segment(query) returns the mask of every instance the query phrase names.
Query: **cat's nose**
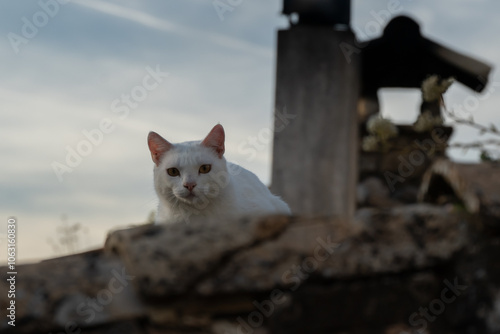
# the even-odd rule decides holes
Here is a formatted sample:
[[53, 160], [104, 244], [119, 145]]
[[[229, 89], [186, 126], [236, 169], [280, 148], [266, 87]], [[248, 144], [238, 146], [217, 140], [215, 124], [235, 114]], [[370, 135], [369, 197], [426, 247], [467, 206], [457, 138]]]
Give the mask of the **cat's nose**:
[[194, 187], [195, 189], [196, 183], [192, 182], [188, 182], [183, 185], [183, 186], [190, 191], [193, 191]]

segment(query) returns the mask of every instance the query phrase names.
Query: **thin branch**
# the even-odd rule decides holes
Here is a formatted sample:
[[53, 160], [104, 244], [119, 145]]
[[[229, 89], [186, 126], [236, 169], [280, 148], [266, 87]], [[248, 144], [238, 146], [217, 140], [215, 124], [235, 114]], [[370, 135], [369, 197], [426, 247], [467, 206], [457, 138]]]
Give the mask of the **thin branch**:
[[452, 111], [448, 110], [447, 108], [443, 108], [445, 114], [452, 119], [455, 123], [469, 126], [476, 129], [480, 131], [480, 134], [484, 134], [486, 133], [498, 136], [500, 137], [500, 132], [494, 124], [492, 124], [489, 126], [482, 125], [475, 122], [472, 116], [469, 117], [471, 118], [464, 118], [457, 115]]
[[448, 147], [451, 148], [462, 148], [467, 149], [472, 148], [470, 149], [479, 148], [483, 148], [488, 145], [496, 146], [500, 147], [500, 140], [496, 139], [490, 139], [488, 140], [480, 141], [476, 141], [468, 143], [457, 143], [449, 144]]

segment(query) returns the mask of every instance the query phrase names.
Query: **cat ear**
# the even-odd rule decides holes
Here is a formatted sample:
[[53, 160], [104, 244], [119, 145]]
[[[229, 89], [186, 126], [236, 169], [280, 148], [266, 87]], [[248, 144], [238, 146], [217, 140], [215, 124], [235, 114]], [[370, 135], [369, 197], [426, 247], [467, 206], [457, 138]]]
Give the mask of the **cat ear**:
[[147, 139], [153, 162], [158, 166], [160, 162], [163, 155], [172, 148], [172, 144], [170, 143], [155, 132], [150, 132]]
[[224, 141], [225, 139], [225, 134], [222, 125], [218, 124], [217, 123], [210, 132], [202, 142], [201, 145], [211, 148], [215, 150], [219, 158], [223, 158], [222, 157], [225, 151]]

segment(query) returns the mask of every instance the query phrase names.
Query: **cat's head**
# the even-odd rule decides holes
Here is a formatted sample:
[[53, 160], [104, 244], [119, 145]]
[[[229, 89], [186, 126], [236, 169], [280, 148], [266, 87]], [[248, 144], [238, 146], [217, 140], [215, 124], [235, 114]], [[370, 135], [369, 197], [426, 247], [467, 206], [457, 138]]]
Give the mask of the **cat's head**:
[[222, 190], [219, 181], [221, 173], [227, 174], [227, 168], [226, 161], [223, 155], [225, 150], [224, 142], [225, 136], [223, 127], [218, 123], [202, 141], [185, 142], [173, 144], [154, 132], [150, 132], [148, 136], [148, 144], [154, 164], [154, 181], [156, 190], [159, 196], [172, 204], [184, 203], [194, 205], [204, 202], [208, 199], [217, 197]]

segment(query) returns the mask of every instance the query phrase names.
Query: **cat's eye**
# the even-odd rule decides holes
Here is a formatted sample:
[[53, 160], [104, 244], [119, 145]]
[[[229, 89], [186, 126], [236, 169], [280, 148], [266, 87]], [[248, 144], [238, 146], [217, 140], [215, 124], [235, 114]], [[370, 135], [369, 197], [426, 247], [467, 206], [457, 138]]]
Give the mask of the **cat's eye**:
[[168, 168], [167, 171], [168, 175], [174, 177], [179, 176], [180, 174], [179, 170], [176, 168]]
[[211, 169], [211, 165], [209, 164], [203, 164], [205, 165], [201, 165], [199, 169], [199, 173], [204, 174], [209, 173]]

